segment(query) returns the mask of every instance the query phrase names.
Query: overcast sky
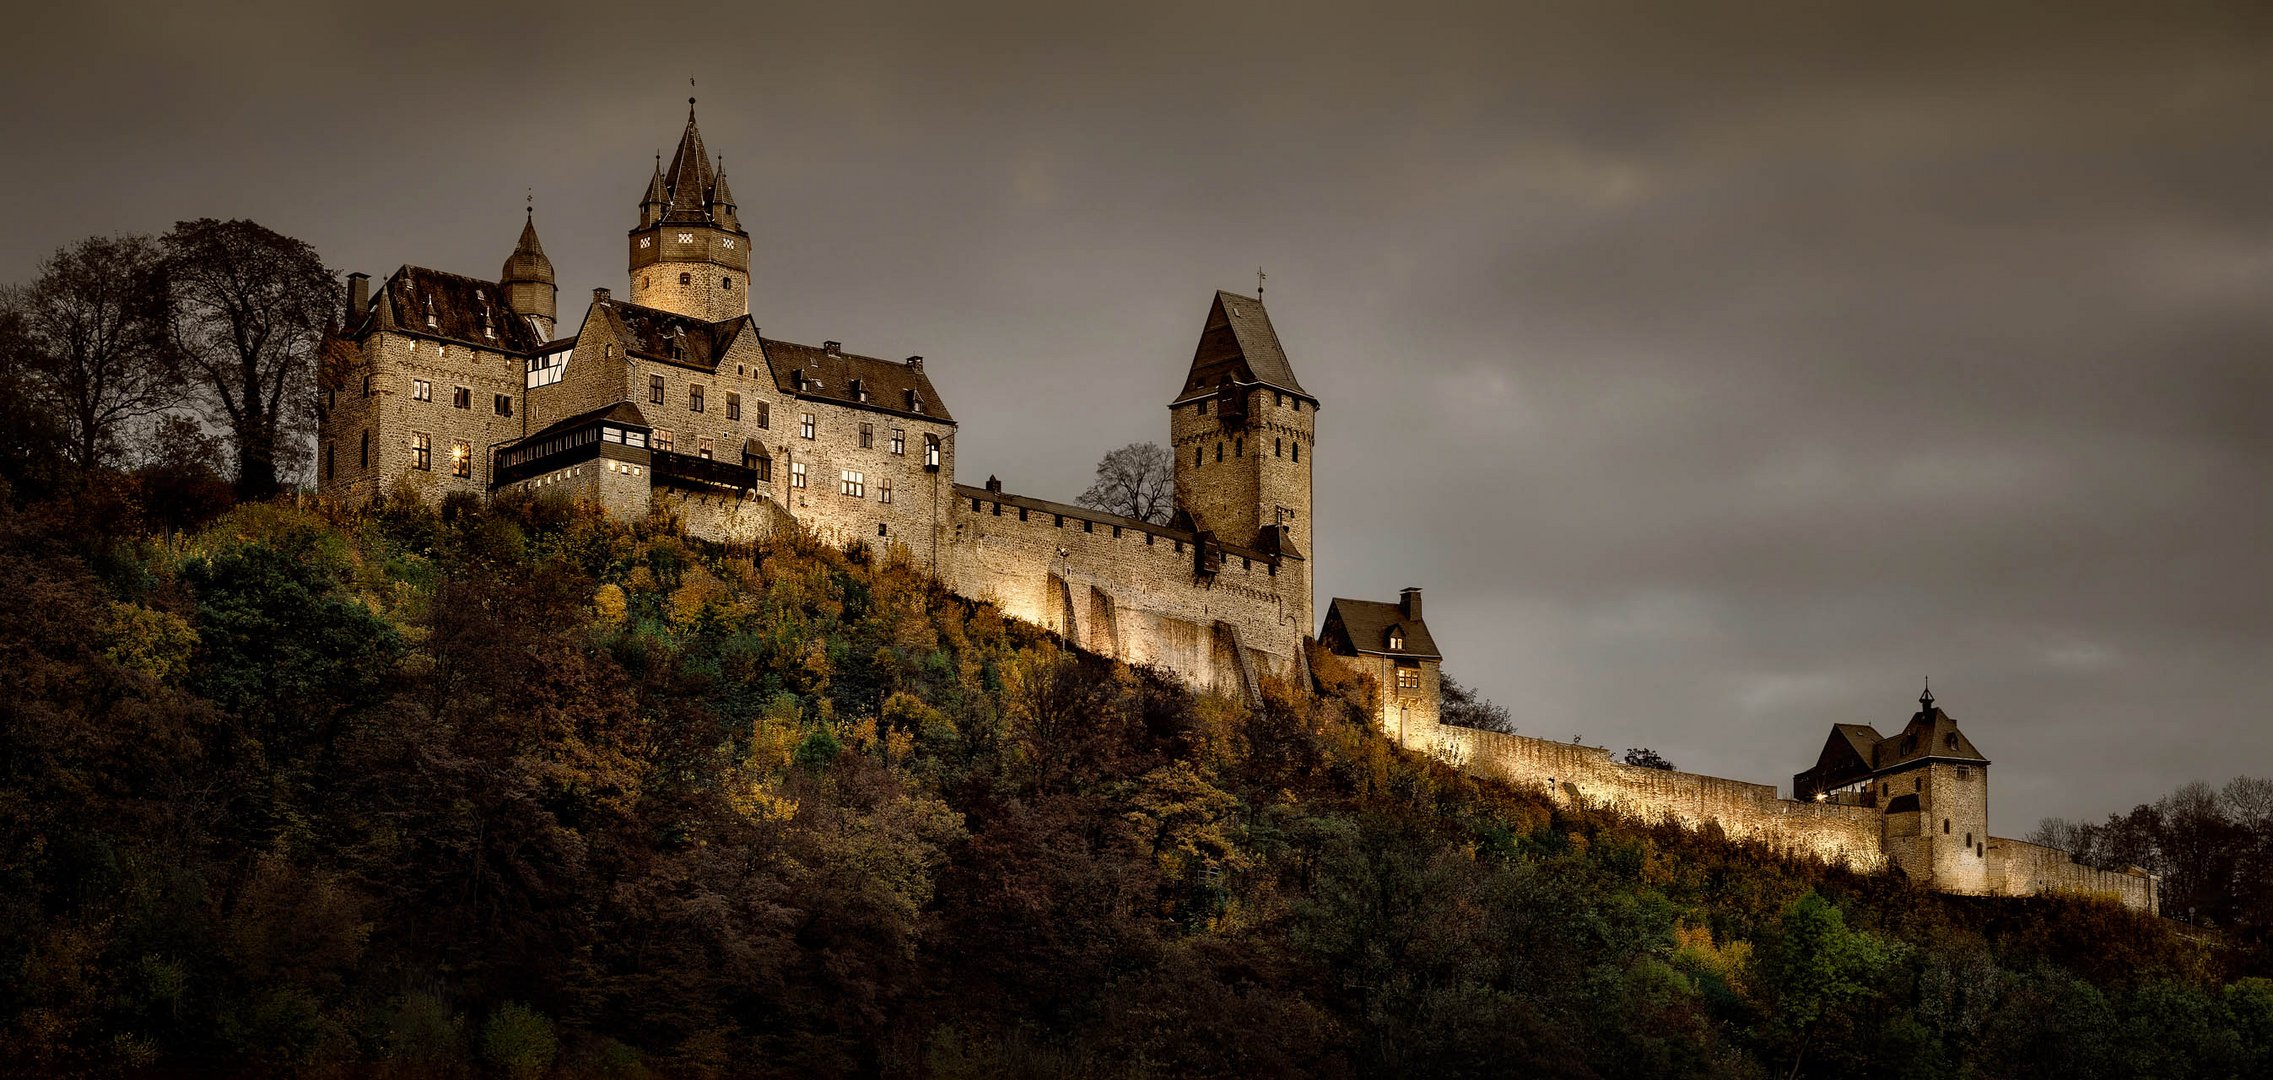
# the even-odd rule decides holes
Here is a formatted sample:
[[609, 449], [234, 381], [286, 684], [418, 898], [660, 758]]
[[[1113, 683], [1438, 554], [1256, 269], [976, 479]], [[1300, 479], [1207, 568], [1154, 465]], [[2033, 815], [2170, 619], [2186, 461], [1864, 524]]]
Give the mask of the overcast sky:
[[1419, 584], [1449, 671], [1511, 708], [1525, 734], [1659, 750], [1686, 768], [1789, 786], [1837, 721], [1900, 727], [1925, 675], [1993, 761], [1993, 827], [2020, 836], [2044, 815], [2101, 816], [2194, 780], [2273, 774], [2273, 5], [1899, 4], [1393, 4], [1394, 15], [1309, 4], [736, 5], [711, 11], [658, 4], [118, 4], [78, 1], [15, 12], [0, 121], [1, 280], [23, 280], [52, 249], [92, 232], [159, 231], [187, 216], [248, 217], [311, 242], [333, 266], [382, 276], [404, 262], [492, 277], [518, 234], [527, 190], [573, 325], [595, 285], [624, 289], [624, 241], [655, 152], [676, 144], [693, 75], [707, 146], [723, 157], [754, 241], [753, 312], [768, 334], [892, 358], [919, 352], [961, 425], [961, 478], [1068, 500], [1105, 450], [1164, 432], [1213, 289], [1251, 292], [1264, 266], [1269, 308], [1303, 383], [1321, 398], [1315, 519], [1319, 596], [1386, 598]]

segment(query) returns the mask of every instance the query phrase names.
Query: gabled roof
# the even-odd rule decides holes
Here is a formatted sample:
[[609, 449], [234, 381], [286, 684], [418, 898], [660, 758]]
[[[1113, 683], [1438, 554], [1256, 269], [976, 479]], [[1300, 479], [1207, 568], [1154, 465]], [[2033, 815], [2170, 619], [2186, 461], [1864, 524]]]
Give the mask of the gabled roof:
[[405, 264], [375, 291], [361, 319], [345, 335], [358, 339], [374, 331], [389, 330], [460, 342], [477, 348], [526, 355], [541, 346], [528, 322], [515, 314], [506, 303], [500, 283]]
[[[799, 397], [860, 406], [951, 423], [955, 422], [919, 363], [892, 361], [763, 337], [759, 341], [780, 390]], [[912, 405], [911, 394], [921, 397], [921, 412]], [[854, 380], [865, 395], [865, 401], [855, 391]]]
[[516, 442], [525, 442], [547, 436], [558, 431], [575, 428], [597, 420], [605, 420], [628, 426], [646, 428], [650, 426], [636, 405], [628, 401], [621, 401], [572, 416], [549, 425]]
[[1296, 394], [1315, 403], [1316, 399], [1300, 386], [1260, 299], [1219, 291], [1215, 296], [1179, 400], [1210, 391], [1224, 382], [1259, 383]]
[[[1403, 659], [1442, 659], [1424, 620], [1407, 617], [1403, 608], [1395, 603], [1334, 598], [1330, 604], [1321, 638], [1330, 650], [1342, 655], [1380, 655]], [[1403, 649], [1390, 649], [1388, 642], [1391, 628], [1403, 631]]]
[[1912, 717], [1902, 731], [1878, 743], [1874, 766], [1881, 771], [1927, 759], [1974, 761], [1987, 765], [1987, 761], [1943, 709], [1930, 705]]
[[1882, 737], [1869, 725], [1835, 724], [1814, 766], [1794, 776], [1793, 790], [1796, 798], [1806, 799], [1817, 793], [1836, 790], [1869, 778], [1874, 774], [1873, 759]]
[[688, 121], [678, 148], [663, 179], [667, 203], [664, 220], [675, 222], [710, 221], [709, 201], [715, 178], [695, 119], [694, 102], [690, 97]]
[[691, 316], [608, 298], [594, 300], [593, 312], [629, 356], [713, 372], [729, 346], [750, 323], [744, 316], [715, 323]]

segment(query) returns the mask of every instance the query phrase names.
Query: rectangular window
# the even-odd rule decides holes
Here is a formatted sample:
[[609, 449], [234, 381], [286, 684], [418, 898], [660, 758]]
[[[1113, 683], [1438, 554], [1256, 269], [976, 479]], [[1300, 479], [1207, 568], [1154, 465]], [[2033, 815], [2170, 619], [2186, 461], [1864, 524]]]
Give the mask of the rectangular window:
[[359, 468], [368, 469], [370, 465], [369, 449], [370, 437], [368, 430], [361, 432], [359, 447]]
[[669, 429], [653, 429], [651, 437], [651, 445], [653, 449], [666, 452], [673, 451], [675, 443], [675, 433]]
[[756, 426], [761, 429], [770, 429], [770, 404], [761, 400], [756, 406]]
[[471, 388], [462, 386], [458, 386], [453, 388], [453, 407], [460, 409], [471, 409]]
[[893, 500], [892, 482], [888, 479], [881, 479], [879, 485], [879, 501], [884, 504], [891, 504]]
[[1399, 689], [1408, 690], [1418, 690], [1421, 685], [1420, 670], [1416, 667], [1398, 667], [1397, 672], [1397, 685]]
[[890, 447], [890, 452], [895, 455], [905, 455], [905, 428], [896, 427], [891, 430]]
[[700, 413], [705, 412], [705, 387], [699, 384], [690, 384], [689, 391], [689, 407], [691, 412]]
[[712, 459], [714, 455], [714, 447], [712, 438], [698, 438], [698, 456], [705, 459]]
[[496, 415], [502, 417], [511, 417], [513, 413], [513, 398], [506, 394], [495, 394], [493, 398], [493, 409]]
[[1969, 780], [1971, 775], [1971, 767], [1962, 765], [1957, 767], [1956, 772], [1957, 779], [1961, 781]]
[[864, 475], [861, 471], [842, 470], [840, 478], [840, 490], [842, 495], [857, 497], [863, 497], [865, 493]]
[[471, 478], [471, 444], [465, 441], [459, 440], [453, 442], [450, 455], [451, 472], [454, 477]]
[[413, 432], [411, 438], [411, 455], [413, 468], [419, 470], [431, 470], [431, 444], [429, 434], [421, 432]]
[[790, 467], [790, 488], [798, 490], [803, 490], [807, 488], [806, 464], [802, 462], [791, 462]]
[[369, 374], [364, 374], [362, 382], [362, 396], [367, 398], [373, 395], [373, 376]]
[[664, 400], [664, 380], [662, 375], [651, 375], [649, 381], [649, 400], [651, 404], [662, 404]]
[[858, 428], [859, 446], [864, 449], [873, 447], [874, 439], [873, 424], [868, 422], [861, 422]]
[[431, 386], [429, 380], [413, 378], [413, 400], [418, 401], [432, 401]]
[[1300, 443], [1297, 441], [1291, 445], [1291, 451], [1290, 456], [1293, 461], [1300, 462]]
[[1283, 443], [1283, 438], [1279, 437], [1274, 437], [1274, 457], [1283, 457], [1283, 453], [1282, 449]]
[[771, 471], [771, 459], [766, 457], [757, 457], [751, 462], [756, 474], [756, 478], [759, 482], [770, 484], [772, 480]]
[[732, 420], [739, 420], [741, 416], [741, 407], [740, 394], [733, 392], [728, 392], [726, 401], [727, 419]]
[[808, 439], [815, 439], [816, 427], [814, 414], [808, 412], [800, 414], [799, 432], [801, 437]]
[[928, 470], [937, 471], [941, 465], [941, 444], [938, 436], [927, 434], [925, 438], [925, 466]]

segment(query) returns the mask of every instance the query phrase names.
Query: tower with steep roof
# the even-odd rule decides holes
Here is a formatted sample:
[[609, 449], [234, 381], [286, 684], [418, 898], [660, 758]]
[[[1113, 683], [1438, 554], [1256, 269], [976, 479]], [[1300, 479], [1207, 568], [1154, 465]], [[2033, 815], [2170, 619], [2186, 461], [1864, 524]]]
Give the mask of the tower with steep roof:
[[629, 269], [632, 301], [637, 304], [715, 322], [748, 315], [749, 234], [740, 226], [737, 209], [723, 175], [708, 156], [695, 119], [694, 98], [689, 99], [689, 116], [681, 140], [667, 167], [659, 159], [641, 201], [639, 223], [629, 233]]
[[506, 302], [513, 312], [526, 320], [540, 342], [552, 340], [557, 314], [557, 286], [553, 267], [543, 250], [533, 226], [533, 206], [529, 212], [515, 248], [503, 265], [500, 282]]
[[[1184, 385], [1169, 404], [1176, 504], [1179, 515], [1223, 542], [1255, 548], [1284, 557], [1306, 584], [1312, 549], [1312, 478], [1317, 400], [1300, 385], [1260, 299], [1220, 291], [1214, 297]], [[1299, 621], [1306, 634], [1313, 623], [1309, 590], [1303, 587]]]

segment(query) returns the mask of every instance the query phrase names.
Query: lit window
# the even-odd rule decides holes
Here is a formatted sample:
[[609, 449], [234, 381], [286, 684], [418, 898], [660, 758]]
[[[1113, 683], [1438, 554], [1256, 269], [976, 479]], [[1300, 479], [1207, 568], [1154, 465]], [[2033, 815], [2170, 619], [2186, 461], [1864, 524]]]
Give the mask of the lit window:
[[471, 409], [471, 388], [462, 386], [458, 386], [453, 388], [453, 407], [460, 409]]
[[925, 468], [935, 471], [941, 467], [941, 443], [938, 435], [925, 434]]
[[859, 447], [864, 448], [873, 448], [874, 437], [873, 426], [870, 422], [863, 422], [859, 424]]
[[1392, 650], [1403, 650], [1405, 643], [1405, 638], [1401, 629], [1393, 628], [1388, 631], [1387, 638], [1387, 646]]
[[675, 443], [675, 433], [669, 429], [654, 429], [651, 436], [651, 445], [653, 449], [666, 452], [673, 451]]
[[649, 382], [649, 400], [651, 404], [662, 404], [664, 400], [664, 378], [660, 375], [651, 375]]
[[498, 417], [509, 417], [513, 415], [513, 398], [509, 395], [496, 393], [493, 397], [493, 410]]
[[705, 411], [705, 388], [699, 384], [690, 384], [689, 391], [689, 407], [691, 412], [698, 413]]
[[412, 464], [414, 469], [423, 470], [431, 470], [431, 444], [429, 434], [420, 432], [413, 432], [411, 438]]
[[890, 445], [890, 452], [895, 455], [905, 455], [905, 428], [896, 427], [891, 430]]
[[467, 441], [453, 441], [450, 457], [451, 474], [456, 477], [471, 477], [471, 446]]
[[790, 485], [792, 489], [802, 490], [807, 488], [806, 464], [802, 462], [791, 462], [790, 467]]
[[840, 478], [840, 490], [842, 495], [857, 497], [863, 497], [865, 493], [864, 475], [861, 471], [842, 470]]
[[698, 439], [698, 456], [705, 459], [712, 459], [714, 455], [713, 440], [707, 437]]
[[879, 485], [879, 501], [884, 504], [891, 504], [893, 492], [891, 481], [887, 479], [881, 479]]
[[430, 401], [432, 397], [430, 381], [422, 379], [413, 379], [413, 399], [417, 401]]
[[1420, 670], [1416, 667], [1399, 667], [1396, 672], [1397, 687], [1402, 690], [1418, 690], [1421, 685]]
[[808, 412], [800, 414], [799, 435], [809, 440], [815, 438], [816, 427], [814, 414]]
[[741, 416], [741, 402], [739, 393], [728, 392], [726, 406], [728, 420], [739, 420]]

